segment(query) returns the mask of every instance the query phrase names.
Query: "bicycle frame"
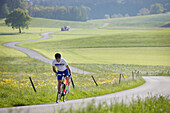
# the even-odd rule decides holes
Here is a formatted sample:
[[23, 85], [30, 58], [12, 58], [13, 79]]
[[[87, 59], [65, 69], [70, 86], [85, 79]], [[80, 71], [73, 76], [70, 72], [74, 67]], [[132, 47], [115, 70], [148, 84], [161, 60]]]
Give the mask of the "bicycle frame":
[[[68, 84], [68, 80], [65, 78], [68, 76], [62, 75], [64, 76], [61, 84], [63, 84], [65, 85], [63, 93], [65, 93], [67, 84]], [[66, 83], [64, 83], [64, 82], [65, 82]], [[61, 86], [60, 85], [60, 87], [61, 87]]]
[[[63, 97], [63, 103], [64, 101], [64, 96], [67, 95], [66, 99], [67, 101], [68, 94], [66, 94], [66, 88], [68, 84], [68, 80], [65, 78], [69, 76], [63, 75], [61, 75], [63, 76], [62, 81], [59, 88], [60, 88], [61, 95], [60, 99], [58, 99], [58, 94], [57, 92], [57, 97], [56, 101], [58, 104], [58, 100], [61, 100], [61, 97]], [[62, 88], [62, 89], [61, 90], [61, 88]]]

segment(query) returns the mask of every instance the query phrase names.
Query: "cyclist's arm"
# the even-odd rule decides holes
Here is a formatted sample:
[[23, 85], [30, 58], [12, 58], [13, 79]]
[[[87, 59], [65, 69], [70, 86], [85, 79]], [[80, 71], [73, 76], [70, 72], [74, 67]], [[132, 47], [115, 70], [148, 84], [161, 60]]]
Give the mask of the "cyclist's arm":
[[70, 75], [71, 75], [71, 71], [69, 66], [67, 64], [66, 68], [68, 69]]
[[56, 70], [55, 66], [52, 66], [54, 74], [55, 73], [57, 73]]

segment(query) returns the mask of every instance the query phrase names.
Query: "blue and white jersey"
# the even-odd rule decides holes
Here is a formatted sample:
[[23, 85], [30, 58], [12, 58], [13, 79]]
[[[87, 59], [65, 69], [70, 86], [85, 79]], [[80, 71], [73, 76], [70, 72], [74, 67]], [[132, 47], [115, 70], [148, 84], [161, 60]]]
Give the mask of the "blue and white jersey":
[[65, 67], [68, 65], [66, 61], [64, 60], [66, 59], [61, 58], [60, 62], [57, 62], [56, 59], [54, 61], [53, 59], [52, 66], [56, 66], [58, 71], [64, 71], [68, 68]]

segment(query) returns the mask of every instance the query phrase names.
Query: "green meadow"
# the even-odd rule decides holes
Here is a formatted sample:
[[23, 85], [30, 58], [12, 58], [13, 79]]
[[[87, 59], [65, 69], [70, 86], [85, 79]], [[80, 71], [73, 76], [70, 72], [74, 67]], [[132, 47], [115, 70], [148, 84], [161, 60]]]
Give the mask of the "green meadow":
[[146, 31], [142, 30], [142, 31], [137, 30], [132, 32], [132, 30], [115, 30], [110, 31], [104, 30], [99, 30], [94, 30], [74, 31], [57, 33], [53, 34], [53, 38], [47, 40], [18, 44], [21, 46], [33, 49], [38, 52], [51, 59], [53, 59], [53, 54], [56, 52], [61, 52], [64, 58], [66, 58], [69, 63], [86, 64], [124, 64], [145, 65], [159, 65], [170, 66], [170, 46], [169, 48], [170, 40], [170, 34], [169, 30], [164, 29], [166, 30]]
[[[40, 104], [51, 103], [55, 102], [57, 94], [57, 80], [54, 73], [53, 74], [52, 69], [50, 65], [34, 59], [26, 57], [20, 57], [0, 57], [0, 92], [0, 101], [1, 99], [0, 108], [6, 107], [19, 106], [20, 106], [36, 104]], [[127, 89], [133, 88], [141, 85], [145, 82], [140, 76], [137, 78], [133, 79], [132, 80], [130, 75], [124, 75], [124, 78], [120, 84], [118, 83], [119, 79], [119, 74], [105, 74], [103, 77], [103, 74], [97, 74], [93, 75], [95, 78], [98, 84], [98, 86], [95, 85], [90, 75], [77, 74], [73, 73], [73, 79], [75, 84], [75, 88], [71, 88], [71, 92], [70, 92], [68, 100], [70, 100], [90, 97], [102, 95], [120, 91]], [[32, 77], [35, 87], [37, 91], [36, 94], [34, 91], [29, 80], [29, 77]]]
[[[134, 80], [131, 80], [131, 72], [136, 70], [142, 72], [140, 75], [155, 75], [169, 75], [170, 67], [170, 28], [161, 28], [160, 26], [167, 24], [170, 20], [169, 19], [170, 13], [156, 15], [139, 17], [131, 17], [115, 19], [97, 20], [92, 20], [85, 22], [76, 22], [56, 20], [49, 19], [33, 18], [29, 29], [24, 29], [22, 34], [19, 34], [17, 29], [13, 29], [9, 27], [5, 26], [4, 19], [0, 19], [0, 101], [1, 99], [0, 107], [7, 107], [24, 105], [39, 104], [55, 102], [57, 91], [56, 87], [57, 83], [56, 78], [52, 71], [51, 66], [40, 61], [30, 58], [25, 54], [17, 50], [3, 46], [4, 43], [42, 38], [42, 37], [39, 33], [54, 31], [59, 31], [61, 26], [71, 26], [71, 31], [67, 32], [61, 32], [50, 34], [53, 38], [34, 42], [29, 42], [18, 44], [20, 46], [32, 49], [38, 52], [48, 58], [53, 59], [56, 52], [61, 52], [63, 56], [68, 62], [70, 65], [89, 71], [98, 73], [93, 75], [100, 86], [96, 87], [90, 75], [77, 74], [73, 73], [73, 77], [76, 87], [75, 89], [72, 88], [69, 96], [69, 100], [74, 99], [83, 98], [107, 94], [136, 87], [144, 83], [144, 81], [140, 76]], [[37, 93], [34, 92], [28, 78], [31, 76], [36, 87]], [[125, 79], [118, 85], [119, 74], [124, 73]], [[111, 23], [106, 28], [98, 29], [97, 28], [108, 22]]]
[[143, 16], [136, 16], [132, 17], [120, 18], [102, 19], [94, 20], [90, 21], [94, 23], [105, 22], [110, 23], [109, 28], [110, 26], [110, 29], [129, 28], [127, 29], [131, 28], [140, 29], [146, 28], [150, 28], [155, 29], [155, 27], [160, 27], [164, 25], [169, 23], [170, 13], [164, 13], [162, 14], [151, 15]]
[[[88, 24], [92, 22], [93, 23], [100, 23], [109, 22], [110, 24], [109, 26], [103, 29], [88, 29], [78, 30], [67, 32], [63, 32], [51, 34], [52, 38], [47, 40], [43, 40], [34, 42], [23, 43], [17, 45], [25, 47], [30, 48], [38, 52], [51, 59], [54, 59], [53, 54], [56, 52], [61, 52], [64, 58], [66, 58], [69, 63], [78, 64], [128, 64], [139, 65], [166, 66], [170, 66], [170, 47], [169, 49], [170, 43], [170, 28], [161, 28], [160, 26], [165, 24], [169, 22], [168, 17], [170, 16], [170, 12], [166, 14], [163, 14], [147, 16], [131, 17], [116, 19], [94, 20], [87, 22]], [[141, 27], [137, 25], [141, 24], [145, 25], [145, 24], [149, 23], [149, 25]], [[120, 27], [117, 29], [111, 29], [116, 26]], [[131, 22], [135, 22], [133, 26], [130, 25]], [[123, 23], [121, 24], [115, 25], [112, 23]], [[154, 24], [158, 22], [160, 24]], [[128, 24], [123, 24], [126, 22]], [[126, 27], [122, 26], [125, 25]]]

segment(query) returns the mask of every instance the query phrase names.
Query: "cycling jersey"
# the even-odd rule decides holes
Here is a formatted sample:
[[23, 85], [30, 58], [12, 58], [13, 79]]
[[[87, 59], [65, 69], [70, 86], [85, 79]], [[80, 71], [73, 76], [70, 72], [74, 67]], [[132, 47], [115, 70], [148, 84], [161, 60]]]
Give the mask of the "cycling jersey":
[[57, 62], [56, 59], [54, 61], [53, 59], [52, 66], [56, 66], [58, 71], [64, 71], [68, 68], [65, 67], [68, 65], [66, 61], [64, 60], [66, 59], [61, 58], [60, 62]]

